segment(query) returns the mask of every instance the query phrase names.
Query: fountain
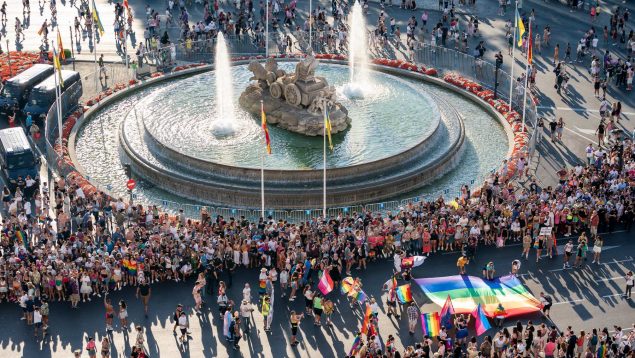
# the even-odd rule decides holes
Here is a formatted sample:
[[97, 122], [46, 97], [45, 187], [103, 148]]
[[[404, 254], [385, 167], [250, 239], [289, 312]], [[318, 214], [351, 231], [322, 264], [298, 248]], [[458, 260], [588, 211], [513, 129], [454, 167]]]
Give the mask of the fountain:
[[343, 88], [343, 94], [352, 99], [364, 97], [364, 88], [369, 84], [368, 44], [366, 24], [361, 5], [359, 1], [355, 1], [349, 20], [348, 53], [349, 51], [349, 82]]
[[264, 108], [267, 114], [268, 122], [290, 131], [310, 136], [323, 136], [324, 116], [324, 109], [329, 107], [329, 116], [331, 123], [331, 133], [337, 133], [346, 130], [351, 122], [348, 111], [337, 99], [335, 87], [329, 85], [326, 78], [314, 75], [318, 62], [310, 52], [305, 59], [297, 63], [293, 73], [287, 73], [278, 67], [276, 60], [272, 58], [268, 58], [264, 66], [254, 59], [247, 68], [255, 75], [249, 79], [254, 80], [242, 93], [239, 98], [240, 106], [257, 117], [260, 113], [260, 103], [264, 101]]
[[219, 31], [217, 39], [215, 51], [215, 65], [216, 79], [215, 83], [216, 93], [216, 117], [213, 122], [212, 127], [212, 132], [218, 137], [224, 137], [232, 135], [235, 131], [234, 124], [235, 115], [233, 89], [230, 60], [225, 39], [223, 33]]

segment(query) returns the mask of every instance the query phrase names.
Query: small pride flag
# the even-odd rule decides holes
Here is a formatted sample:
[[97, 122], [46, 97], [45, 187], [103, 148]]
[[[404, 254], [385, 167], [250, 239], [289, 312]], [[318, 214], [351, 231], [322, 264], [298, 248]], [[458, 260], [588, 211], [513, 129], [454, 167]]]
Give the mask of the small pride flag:
[[411, 289], [411, 284], [406, 284], [408, 285], [404, 285], [397, 287], [396, 291], [397, 297], [400, 303], [403, 304], [410, 302], [413, 300]]
[[333, 288], [334, 284], [330, 276], [328, 271], [325, 270], [318, 284], [318, 288], [319, 288], [323, 295], [326, 295], [332, 291], [334, 287]]
[[481, 307], [481, 304], [478, 304], [474, 311], [473, 310], [472, 315], [475, 319], [475, 326], [478, 337], [492, 327], [491, 326], [489, 322], [487, 317], [483, 311]]
[[423, 335], [426, 335], [431, 338], [437, 337], [439, 335], [440, 327], [440, 320], [438, 311], [433, 313], [422, 314], [421, 316]]

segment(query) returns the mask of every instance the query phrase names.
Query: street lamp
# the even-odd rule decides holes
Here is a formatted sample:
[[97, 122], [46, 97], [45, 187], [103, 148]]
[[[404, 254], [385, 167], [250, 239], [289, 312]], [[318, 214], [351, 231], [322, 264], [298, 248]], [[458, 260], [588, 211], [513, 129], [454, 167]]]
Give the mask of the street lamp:
[[8, 59], [9, 72], [9, 76], [12, 77], [11, 61], [9, 47], [9, 39], [7, 39], [6, 42], [6, 47]]
[[498, 79], [498, 74], [499, 70], [503, 63], [503, 57], [501, 52], [499, 51], [495, 56], [495, 73], [494, 94], [494, 101], [498, 98], [497, 94], [498, 84], [499, 86]]

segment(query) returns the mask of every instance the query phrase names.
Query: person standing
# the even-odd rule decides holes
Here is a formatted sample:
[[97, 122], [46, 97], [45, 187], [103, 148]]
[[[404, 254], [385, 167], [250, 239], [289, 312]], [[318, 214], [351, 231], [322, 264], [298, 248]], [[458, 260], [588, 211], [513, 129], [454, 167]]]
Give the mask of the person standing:
[[330, 327], [332, 326], [332, 323], [330, 318], [334, 310], [334, 304], [332, 301], [325, 297], [322, 303], [323, 307], [323, 311], [326, 317], [326, 321], [325, 324]]
[[294, 346], [298, 344], [299, 342], [296, 337], [297, 337], [297, 333], [299, 324], [301, 320], [304, 316], [304, 313], [298, 314], [297, 315], [295, 311], [291, 311], [290, 317], [291, 331], [291, 345]]
[[104, 336], [101, 342], [101, 354], [102, 358], [109, 358], [111, 357], [110, 352], [110, 342], [108, 337], [106, 336]]
[[265, 295], [263, 299], [263, 302], [261, 308], [261, 312], [263, 316], [264, 327], [264, 331], [266, 332], [270, 332], [270, 328], [268, 325], [268, 321], [269, 323], [268, 317], [270, 313], [271, 308], [270, 305], [270, 297], [266, 295]]
[[41, 330], [42, 335], [42, 339], [44, 339], [45, 335], [45, 330], [43, 329], [42, 320], [42, 315], [40, 311], [40, 307], [36, 306], [33, 313], [34, 334], [34, 335], [37, 339], [39, 331]]
[[550, 318], [550, 310], [552, 306], [553, 302], [551, 297], [541, 292], [540, 295], [540, 300], [542, 307], [543, 314], [548, 318]]
[[149, 301], [151, 294], [151, 289], [147, 280], [143, 279], [144, 280], [140, 280], [140, 283], [136, 291], [136, 299], [141, 298], [144, 308], [144, 312], [146, 319], [148, 316], [148, 311]]
[[420, 315], [420, 312], [415, 302], [411, 302], [406, 311], [407, 311], [407, 315], [409, 324], [409, 334], [412, 335], [415, 333], [415, 329]]
[[173, 333], [176, 334], [176, 329], [179, 325], [179, 318], [182, 312], [183, 312], [183, 308], [182, 304], [178, 304], [176, 308], [175, 312], [173, 316], [174, 322]]
[[250, 330], [250, 316], [253, 311], [253, 309], [251, 303], [246, 299], [244, 299], [240, 307], [240, 313], [242, 322], [244, 327], [243, 330], [246, 334], [249, 334]]
[[606, 131], [604, 122], [605, 121], [601, 120], [595, 132], [597, 136], [598, 140], [598, 146], [600, 147], [602, 146], [604, 142], [605, 132]]
[[187, 341], [187, 330], [189, 326], [187, 315], [182, 310], [179, 314], [177, 322], [178, 325], [181, 333], [180, 340], [183, 343]]
[[[596, 235], [595, 238], [594, 245], [592, 250], [594, 255], [592, 263], [597, 263], [599, 266], [600, 262], [600, 256], [602, 251], [603, 243], [604, 243], [601, 237]], [[597, 224], [596, 226], [596, 233], [597, 231]], [[596, 216], [597, 218], [597, 214], [595, 214]]]
[[396, 306], [397, 295], [396, 294], [396, 287], [391, 287], [389, 290], [388, 294], [387, 303], [388, 308], [387, 311], [387, 316], [389, 317], [394, 314], [398, 320], [401, 316], [397, 313]]
[[625, 278], [626, 282], [626, 286], [624, 296], [626, 298], [631, 298], [632, 289], [635, 284], [635, 279], [632, 271], [630, 271], [626, 274]]
[[572, 255], [573, 248], [573, 244], [572, 240], [569, 240], [566, 245], [565, 243], [564, 252], [564, 256], [563, 269], [569, 268], [570, 267], [569, 262], [570, 258]]
[[105, 294], [104, 299], [104, 305], [106, 312], [105, 316], [106, 322], [106, 331], [109, 332], [113, 331], [112, 324], [114, 316], [114, 309], [112, 305], [111, 301], [107, 294]]

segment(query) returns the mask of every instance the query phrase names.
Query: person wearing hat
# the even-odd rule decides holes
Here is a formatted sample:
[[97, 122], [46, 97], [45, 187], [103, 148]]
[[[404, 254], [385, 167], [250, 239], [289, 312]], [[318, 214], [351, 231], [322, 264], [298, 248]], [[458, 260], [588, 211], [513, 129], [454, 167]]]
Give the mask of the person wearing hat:
[[270, 313], [271, 308], [270, 297], [266, 294], [263, 299], [261, 310], [262, 316], [263, 314], [264, 330], [266, 332], [270, 332], [270, 327], [268, 326], [269, 320], [268, 321], [268, 316]]
[[243, 331], [248, 334], [250, 330], [250, 316], [254, 309], [253, 309], [251, 304], [247, 299], [243, 299], [243, 300], [240, 307], [240, 313], [242, 318], [243, 326]]

